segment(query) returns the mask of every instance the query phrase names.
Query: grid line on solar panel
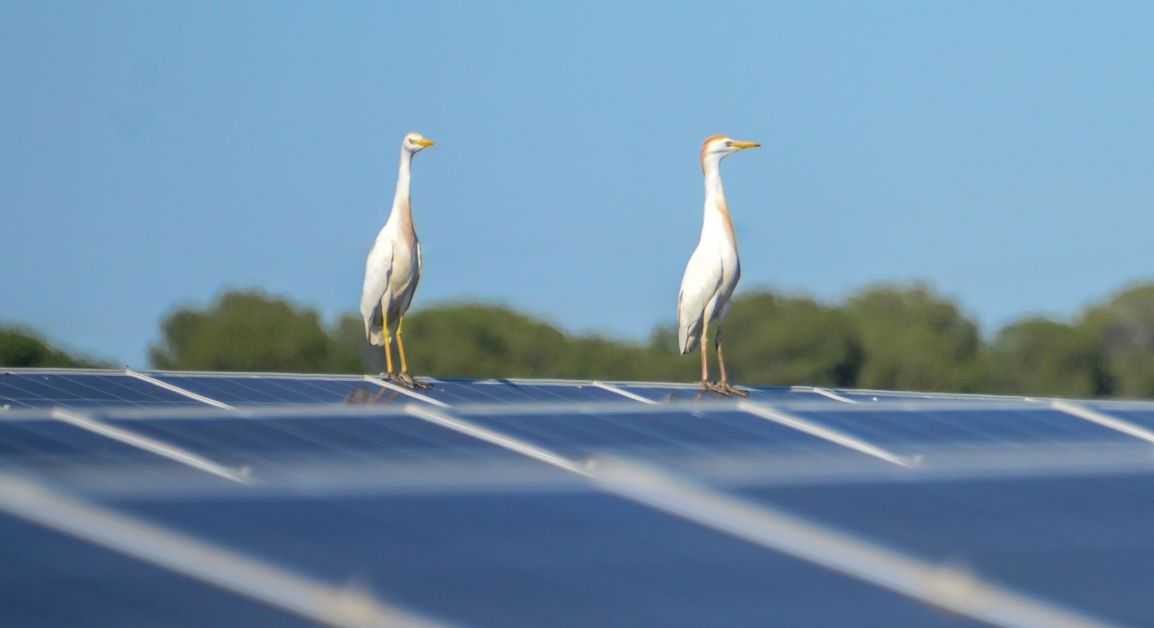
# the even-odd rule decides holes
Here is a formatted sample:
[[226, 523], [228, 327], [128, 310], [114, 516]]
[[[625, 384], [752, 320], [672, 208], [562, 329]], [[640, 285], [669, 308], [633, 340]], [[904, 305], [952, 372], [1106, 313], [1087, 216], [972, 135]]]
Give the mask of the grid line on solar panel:
[[94, 371], [74, 372], [6, 371], [0, 373], [0, 406], [31, 408], [57, 406], [78, 408], [99, 407], [177, 405], [196, 405], [197, 402], [179, 394], [155, 386], [123, 373]]

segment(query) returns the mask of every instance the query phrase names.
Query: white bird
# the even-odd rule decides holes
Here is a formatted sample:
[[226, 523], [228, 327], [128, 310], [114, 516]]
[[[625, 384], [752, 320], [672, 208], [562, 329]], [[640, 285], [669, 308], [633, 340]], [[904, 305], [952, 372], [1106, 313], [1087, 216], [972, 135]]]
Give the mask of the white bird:
[[[704, 219], [699, 242], [688, 262], [682, 282], [678, 299], [678, 336], [680, 352], [683, 356], [701, 345], [702, 378], [701, 382], [704, 389], [727, 395], [734, 394], [745, 396], [746, 392], [729, 385], [724, 362], [721, 329], [730, 300], [740, 276], [740, 267], [736, 238], [725, 199], [719, 167], [722, 158], [740, 150], [761, 146], [755, 142], [734, 140], [726, 136], [715, 135], [705, 139], [699, 155], [705, 182]], [[710, 324], [716, 321], [714, 340], [721, 377], [716, 384], [709, 380], [708, 358], [705, 344]]]
[[[415, 131], [404, 136], [401, 148], [398, 179], [390, 216], [378, 234], [367, 258], [361, 302], [361, 309], [367, 338], [372, 345], [383, 347], [386, 355], [386, 379], [396, 379], [410, 387], [427, 389], [427, 385], [409, 376], [402, 338], [404, 315], [409, 307], [420, 278], [422, 263], [420, 246], [412, 221], [410, 198], [410, 179], [411, 161], [414, 154], [435, 143]], [[394, 375], [391, 346], [394, 336], [397, 343], [401, 371]]]

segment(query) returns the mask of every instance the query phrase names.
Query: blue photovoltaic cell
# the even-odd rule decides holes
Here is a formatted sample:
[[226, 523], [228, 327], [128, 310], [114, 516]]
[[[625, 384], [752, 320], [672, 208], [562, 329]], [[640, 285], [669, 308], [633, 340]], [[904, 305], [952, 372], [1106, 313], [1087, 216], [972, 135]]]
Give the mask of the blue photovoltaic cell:
[[156, 373], [153, 377], [195, 393], [230, 405], [323, 404], [337, 404], [344, 403], [357, 404], [388, 403], [393, 401], [412, 402], [412, 398], [367, 381], [356, 379], [326, 379], [278, 376], [212, 375], [177, 375]]
[[891, 484], [855, 482], [851, 484], [763, 487], [742, 491], [745, 495], [936, 562], [956, 565], [983, 578], [1038, 595], [1123, 625], [1145, 625], [1151, 623], [1150, 584], [1154, 566], [1154, 475], [1126, 475], [1082, 477], [1057, 477], [988, 479]]
[[[671, 386], [628, 384], [615, 385], [624, 390], [651, 400], [661, 402], [708, 400], [739, 400], [741, 397], [720, 395], [712, 392], [705, 392], [698, 386], [689, 385], [681, 386]], [[748, 393], [747, 400], [770, 403], [810, 401], [832, 402], [830, 398], [811, 391], [799, 390], [792, 390], [788, 387], [740, 387]]]
[[318, 461], [356, 463], [383, 459], [417, 461], [433, 458], [458, 460], [463, 462], [478, 461], [524, 460], [522, 456], [492, 444], [404, 415], [383, 415], [378, 417], [322, 416], [313, 417], [257, 418], [222, 417], [218, 418], [110, 419], [106, 422], [177, 446], [223, 464], [253, 466], [259, 470], [263, 464]]
[[628, 402], [629, 398], [591, 384], [545, 383], [525, 383], [502, 380], [472, 381], [448, 379], [435, 382], [430, 389], [417, 391], [426, 396], [451, 405], [474, 403], [547, 402]]
[[312, 625], [295, 616], [123, 555], [0, 514], [0, 565], [0, 623], [23, 628], [69, 626], [165, 627], [217, 625], [248, 626], [297, 626]]
[[791, 409], [790, 414], [833, 428], [879, 446], [897, 449], [916, 449], [927, 446], [990, 446], [1048, 444], [1092, 444], [1135, 443], [1132, 437], [1055, 410], [1023, 407], [1015, 409], [951, 409], [933, 410], [857, 409], [853, 410], [825, 409]]
[[175, 464], [147, 451], [56, 420], [45, 419], [41, 420], [0, 420], [0, 467], [34, 470], [45, 473], [73, 470], [80, 467], [98, 465], [105, 467], [133, 464]]
[[853, 625], [959, 625], [959, 618], [888, 592], [611, 496], [589, 493], [520, 493], [502, 494], [379, 495], [169, 500], [119, 502], [121, 506], [143, 517], [210, 538], [334, 583], [357, 582], [360, 589], [385, 593], [392, 600], [414, 610], [432, 612], [448, 621], [480, 626], [676, 626]]
[[0, 406], [7, 405], [14, 408], [61, 406], [74, 408], [142, 406], [187, 405], [200, 406], [200, 402], [124, 374], [75, 372], [71, 373], [0, 372]]
[[531, 442], [567, 457], [582, 458], [598, 452], [674, 459], [681, 456], [726, 458], [738, 454], [772, 457], [788, 454], [814, 456], [865, 456], [843, 446], [768, 420], [737, 411], [694, 412], [689, 409], [658, 413], [633, 413], [503, 414], [459, 413], [467, 420]]

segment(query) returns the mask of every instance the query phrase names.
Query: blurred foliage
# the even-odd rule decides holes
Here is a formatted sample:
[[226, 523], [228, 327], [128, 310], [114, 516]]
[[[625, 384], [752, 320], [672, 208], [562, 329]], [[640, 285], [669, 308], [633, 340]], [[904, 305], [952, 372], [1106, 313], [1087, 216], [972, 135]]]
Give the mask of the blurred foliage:
[[1090, 308], [1082, 317], [1080, 326], [1088, 331], [1095, 339], [1103, 360], [1110, 383], [1109, 391], [1113, 396], [1144, 398], [1154, 397], [1154, 284], [1143, 284], [1128, 288], [1104, 303]]
[[[752, 385], [805, 385], [1086, 397], [1099, 396], [1154, 397], [1154, 284], [1135, 285], [1090, 308], [1069, 322], [1030, 317], [1010, 323], [984, 342], [976, 323], [950, 299], [921, 284], [867, 286], [841, 303], [823, 303], [807, 297], [758, 289], [735, 298], [724, 328], [728, 367], [735, 381]], [[631, 342], [595, 335], [569, 334], [546, 321], [503, 306], [480, 303], [447, 303], [420, 309], [405, 318], [405, 337], [410, 369], [417, 374], [471, 377], [547, 377], [593, 379], [692, 381], [698, 377], [699, 357], [678, 355], [673, 325], [658, 325], [645, 342]], [[161, 322], [162, 339], [149, 352], [154, 367], [167, 369], [310, 372], [383, 372], [383, 351], [366, 343], [359, 315], [344, 315], [329, 329], [314, 310], [261, 291], [227, 291], [206, 307], [178, 307]], [[27, 331], [0, 327], [0, 364], [11, 366], [97, 366], [92, 361], [68, 355]], [[709, 360], [716, 374], [716, 357]]]
[[906, 287], [884, 284], [864, 289], [849, 299], [844, 309], [862, 346], [863, 360], [855, 382], [858, 387], [909, 390], [928, 390], [973, 391], [981, 388], [982, 376], [979, 357], [980, 337], [976, 324], [962, 313], [955, 304], [921, 284]]
[[0, 366], [15, 367], [46, 367], [83, 368], [109, 366], [104, 363], [87, 358], [70, 354], [49, 344], [34, 332], [17, 327], [0, 326]]
[[[570, 336], [546, 322], [501, 306], [472, 303], [453, 303], [430, 307], [405, 317], [403, 337], [410, 368], [419, 373], [432, 373], [448, 377], [536, 377], [626, 379], [643, 379], [655, 377], [662, 359], [668, 365], [664, 372], [673, 375], [677, 352], [652, 351], [649, 347], [596, 336]], [[369, 346], [365, 340], [363, 324], [359, 316], [347, 314], [338, 324], [341, 342], [359, 353], [368, 370], [379, 372], [385, 369], [383, 348]]]
[[207, 309], [183, 308], [166, 315], [161, 324], [163, 340], [150, 348], [150, 359], [156, 368], [169, 369], [244, 371], [331, 372], [359, 372], [363, 367], [355, 352], [323, 327], [315, 311], [256, 290], [225, 292]]
[[991, 392], [1078, 397], [1093, 397], [1106, 395], [1111, 391], [1110, 382], [1096, 336], [1085, 327], [1069, 325], [1039, 317], [1032, 317], [1011, 324], [1002, 329], [992, 341], [987, 359], [988, 369], [987, 390]]
[[805, 382], [812, 385], [829, 386], [849, 386], [856, 383], [863, 359], [862, 347], [851, 321], [842, 310], [826, 306], [806, 297], [780, 296], [764, 290], [743, 295], [734, 300], [724, 325], [723, 338], [728, 368], [735, 381], [752, 382]]

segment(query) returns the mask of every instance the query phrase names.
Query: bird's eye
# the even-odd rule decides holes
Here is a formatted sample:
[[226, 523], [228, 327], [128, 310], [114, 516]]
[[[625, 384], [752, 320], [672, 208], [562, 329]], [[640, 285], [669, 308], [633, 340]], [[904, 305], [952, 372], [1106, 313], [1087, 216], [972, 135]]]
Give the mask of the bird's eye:
[[733, 146], [733, 142], [731, 141], [726, 141], [725, 144], [726, 147], [731, 147]]
[[416, 138], [412, 137], [408, 138], [409, 143], [414, 144], [418, 143], [417, 142]]

